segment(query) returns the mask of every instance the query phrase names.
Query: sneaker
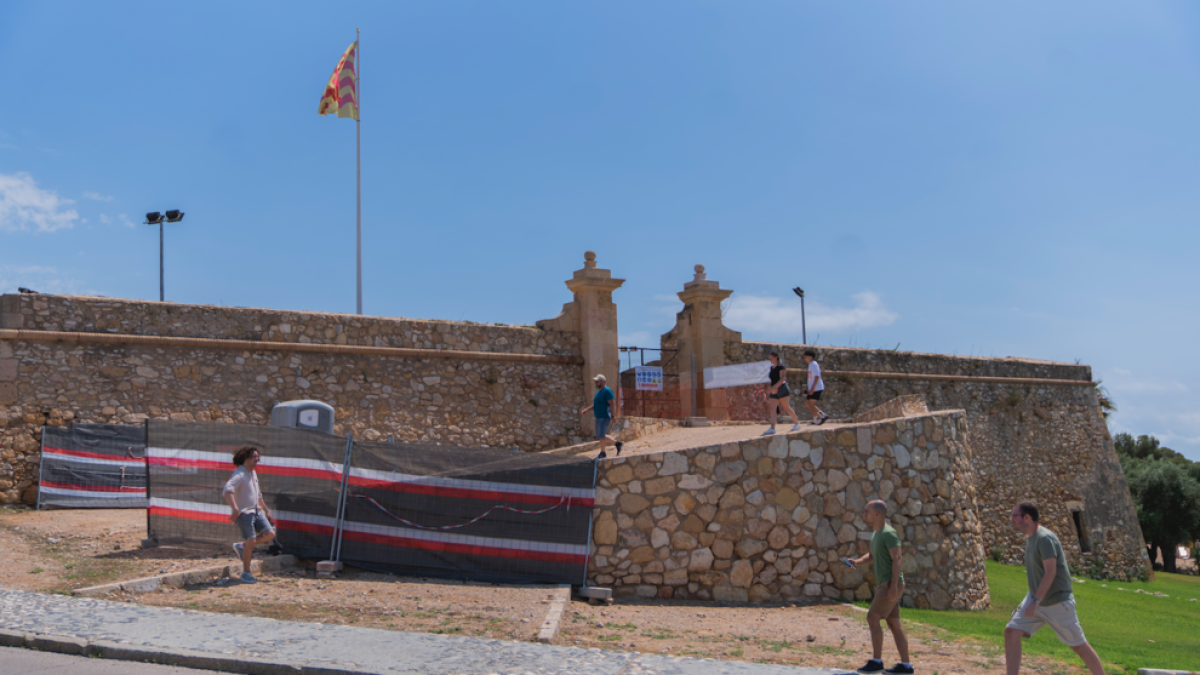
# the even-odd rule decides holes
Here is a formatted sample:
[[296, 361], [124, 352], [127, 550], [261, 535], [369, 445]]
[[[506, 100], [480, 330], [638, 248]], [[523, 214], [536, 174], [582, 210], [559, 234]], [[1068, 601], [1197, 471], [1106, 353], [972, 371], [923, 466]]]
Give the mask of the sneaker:
[[883, 671], [886, 674], [912, 674], [916, 672], [910, 664], [898, 663], [891, 668]]
[[231, 545], [234, 551], [236, 556], [239, 560], [243, 557], [244, 553], [244, 546], [242, 542], [238, 542]]
[[619, 456], [623, 448], [623, 442], [617, 440], [616, 444], [617, 456]]
[[257, 583], [257, 579], [249, 572], [244, 572], [240, 575], [239, 580], [241, 583], [252, 584]]
[[859, 668], [856, 672], [861, 673], [880, 673], [884, 672], [884, 665], [881, 659], [869, 659], [865, 665]]
[[792, 432], [801, 430], [802, 423], [797, 422], [791, 429]]
[[827, 414], [823, 414], [819, 421], [816, 421], [815, 424], [819, 425], [823, 424], [830, 419], [828, 415]]
[[601, 450], [597, 457], [597, 459], [603, 459], [607, 457], [606, 451], [602, 450]]
[[762, 435], [766, 436], [767, 435], [772, 435], [776, 434], [776, 430], [774, 428], [770, 428], [762, 433]]

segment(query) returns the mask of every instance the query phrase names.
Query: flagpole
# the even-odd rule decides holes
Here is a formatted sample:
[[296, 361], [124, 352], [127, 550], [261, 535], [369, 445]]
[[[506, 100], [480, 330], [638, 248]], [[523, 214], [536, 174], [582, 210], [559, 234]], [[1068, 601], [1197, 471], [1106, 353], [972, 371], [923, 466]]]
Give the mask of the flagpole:
[[356, 222], [357, 244], [357, 299], [356, 308], [359, 315], [363, 314], [362, 297], [362, 241], [361, 218], [362, 213], [361, 204], [361, 54], [360, 28], [356, 28], [355, 78], [356, 78], [355, 101], [357, 110], [356, 121], [356, 197], [357, 215]]

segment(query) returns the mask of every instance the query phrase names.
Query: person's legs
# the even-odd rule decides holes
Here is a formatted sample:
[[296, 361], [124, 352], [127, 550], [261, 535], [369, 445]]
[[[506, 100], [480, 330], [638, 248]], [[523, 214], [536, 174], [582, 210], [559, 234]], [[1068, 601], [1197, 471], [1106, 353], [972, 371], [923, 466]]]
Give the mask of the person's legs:
[[888, 583], [881, 583], [875, 587], [873, 599], [867, 615], [867, 621], [872, 642], [872, 658], [876, 660], [882, 660], [883, 636], [882, 622], [888, 619], [893, 612], [892, 604], [887, 599]]
[[909, 659], [909, 650], [906, 635], [901, 624], [900, 615], [900, 606], [899, 597], [904, 595], [904, 584], [901, 582], [897, 600], [891, 610], [887, 617], [887, 622], [894, 639], [902, 663], [911, 663]]
[[780, 406], [786, 414], [792, 418], [794, 427], [798, 427], [800, 423], [798, 416], [790, 404], [790, 397], [779, 399]]
[[1089, 643], [1085, 643], [1081, 645], [1072, 647], [1072, 648], [1081, 658], [1087, 666], [1092, 675], [1106, 675], [1098, 655]]
[[[239, 525], [242, 525], [242, 518], [247, 519], [250, 523], [250, 532], [251, 536], [243, 541], [241, 556], [244, 573], [250, 573], [254, 547], [272, 541], [275, 537], [275, 531], [263, 513], [257, 513], [251, 514], [243, 514], [239, 519]], [[246, 534], [245, 528], [242, 535]]]
[[806, 397], [805, 402], [805, 407], [809, 410], [812, 415], [814, 420], [819, 418], [820, 412], [814, 400], [810, 399]]
[[1006, 627], [1004, 634], [1005, 642], [1006, 671], [1007, 675], [1018, 675], [1020, 670], [1020, 665], [1022, 657], [1022, 650], [1021, 639], [1027, 635], [1023, 630]]
[[772, 429], [776, 428], [777, 418], [777, 414], [779, 399], [774, 398], [768, 393], [766, 401], [766, 412], [770, 427]]

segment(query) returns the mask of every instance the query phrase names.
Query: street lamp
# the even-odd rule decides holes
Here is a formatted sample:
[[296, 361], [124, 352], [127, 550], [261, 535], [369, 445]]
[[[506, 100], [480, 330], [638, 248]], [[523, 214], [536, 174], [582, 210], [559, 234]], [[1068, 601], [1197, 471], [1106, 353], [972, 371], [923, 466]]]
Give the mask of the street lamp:
[[799, 287], [796, 287], [791, 290], [800, 298], [802, 313], [802, 338], [803, 344], [807, 345], [805, 318], [804, 303], [804, 293], [803, 289]]
[[174, 223], [181, 222], [185, 214], [179, 210], [169, 210], [164, 213], [156, 212], [151, 212], [146, 214], [146, 222], [143, 224], [152, 225], [158, 225], [160, 229], [160, 301], [165, 301], [164, 276], [164, 256], [163, 227], [164, 223]]

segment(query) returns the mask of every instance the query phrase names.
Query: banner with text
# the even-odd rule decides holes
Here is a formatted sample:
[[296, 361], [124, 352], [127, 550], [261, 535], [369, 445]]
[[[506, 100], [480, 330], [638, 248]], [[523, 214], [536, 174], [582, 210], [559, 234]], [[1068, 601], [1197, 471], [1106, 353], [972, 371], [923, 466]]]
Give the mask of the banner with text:
[[771, 365], [769, 361], [756, 362], [709, 368], [704, 368], [704, 389], [727, 388], [768, 383]]

